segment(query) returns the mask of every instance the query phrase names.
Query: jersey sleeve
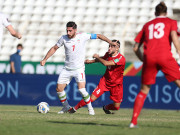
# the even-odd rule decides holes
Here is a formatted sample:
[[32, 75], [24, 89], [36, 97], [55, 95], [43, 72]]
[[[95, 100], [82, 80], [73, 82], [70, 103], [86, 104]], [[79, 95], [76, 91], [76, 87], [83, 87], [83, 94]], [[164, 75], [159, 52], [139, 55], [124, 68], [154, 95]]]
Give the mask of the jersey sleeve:
[[15, 60], [14, 61], [14, 56], [12, 54], [10, 57], [10, 62], [14, 62]]
[[178, 27], [177, 34], [179, 37], [180, 35], [180, 29]]
[[87, 33], [83, 33], [83, 35], [86, 40], [93, 39], [97, 39], [97, 34]]
[[6, 15], [2, 15], [2, 22], [4, 27], [6, 27], [10, 25], [12, 24], [10, 23], [7, 16]]
[[122, 56], [119, 57], [121, 58], [117, 58], [112, 61], [117, 65], [125, 65], [125, 58]]
[[177, 31], [178, 29], [177, 25], [177, 21], [173, 20], [172, 24], [171, 31]]
[[64, 40], [63, 35], [58, 41], [56, 44], [59, 48], [60, 47], [64, 45]]
[[144, 38], [144, 35], [143, 28], [138, 34], [134, 40], [135, 42], [139, 43], [143, 42]]

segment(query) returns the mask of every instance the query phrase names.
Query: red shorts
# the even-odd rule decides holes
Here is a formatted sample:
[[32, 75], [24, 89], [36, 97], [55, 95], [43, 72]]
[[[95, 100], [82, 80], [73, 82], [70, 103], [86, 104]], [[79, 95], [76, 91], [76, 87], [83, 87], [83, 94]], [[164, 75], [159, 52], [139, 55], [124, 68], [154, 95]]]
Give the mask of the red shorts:
[[116, 84], [118, 85], [111, 87], [113, 86], [107, 86], [104, 79], [101, 78], [99, 83], [97, 87], [95, 89], [92, 94], [98, 98], [104, 93], [107, 91], [111, 92], [110, 93], [110, 99], [114, 101], [116, 103], [121, 103], [123, 98], [123, 84]]
[[142, 84], [150, 85], [155, 83], [156, 79], [157, 72], [160, 70], [165, 74], [166, 79], [170, 82], [174, 81], [178, 79], [180, 79], [180, 68], [176, 61], [175, 60], [171, 55], [170, 57], [162, 58], [156, 58], [158, 59], [152, 58], [147, 58], [145, 57], [143, 65], [142, 76]]

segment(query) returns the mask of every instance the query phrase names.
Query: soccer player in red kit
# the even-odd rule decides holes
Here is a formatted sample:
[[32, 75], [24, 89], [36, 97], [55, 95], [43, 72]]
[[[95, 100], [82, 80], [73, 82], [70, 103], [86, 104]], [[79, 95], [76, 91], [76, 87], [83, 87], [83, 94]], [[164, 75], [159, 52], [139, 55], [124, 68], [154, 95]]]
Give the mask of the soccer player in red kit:
[[[165, 75], [165, 76], [169, 82], [175, 82], [175, 83], [179, 88], [180, 86], [180, 70], [179, 66], [175, 60], [172, 56], [171, 49], [171, 41], [172, 41], [179, 55], [180, 55], [180, 43], [178, 39], [177, 32], [177, 22], [167, 17], [166, 18], [167, 12], [167, 8], [164, 2], [161, 2], [156, 6], [155, 11], [156, 18], [146, 23], [135, 39], [134, 51], [135, 53], [138, 57], [143, 62], [141, 89], [137, 96], [135, 100], [133, 113], [131, 122], [129, 126], [131, 128], [136, 128], [137, 126], [137, 119], [139, 115], [145, 101], [146, 97], [150, 90], [151, 85], [155, 83], [156, 75], [159, 70], [161, 70]], [[144, 54], [141, 53], [140, 48], [140, 47], [143, 43], [144, 47]]]
[[[91, 95], [91, 102], [95, 101], [98, 98], [104, 93], [108, 91], [110, 92], [110, 99], [114, 101], [114, 103], [103, 106], [103, 109], [106, 114], [111, 114], [113, 113], [109, 110], [119, 110], [121, 102], [122, 102], [123, 94], [123, 76], [125, 65], [125, 57], [121, 54], [119, 53], [120, 43], [120, 42], [116, 40], [112, 40], [112, 42], [116, 42], [119, 44], [117, 45], [110, 45], [109, 43], [109, 48], [105, 55], [103, 57], [99, 57], [98, 53], [93, 55], [94, 60], [86, 60], [85, 63], [88, 64], [97, 62], [101, 62], [103, 65], [107, 66], [106, 72], [100, 80], [99, 84], [98, 85], [95, 89]], [[85, 100], [81, 100], [77, 105], [69, 110], [70, 114], [75, 112], [80, 108], [87, 104], [83, 101]]]

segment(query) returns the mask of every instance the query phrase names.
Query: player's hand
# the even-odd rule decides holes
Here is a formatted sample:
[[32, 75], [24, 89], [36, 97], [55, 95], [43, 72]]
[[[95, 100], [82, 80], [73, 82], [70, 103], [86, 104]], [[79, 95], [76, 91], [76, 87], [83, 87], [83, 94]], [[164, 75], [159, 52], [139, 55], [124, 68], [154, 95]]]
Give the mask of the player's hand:
[[94, 54], [93, 57], [94, 58], [99, 58], [99, 55], [98, 54]]
[[42, 60], [40, 63], [41, 66], [44, 66], [46, 62], [46, 60]]
[[17, 35], [18, 40], [19, 39], [23, 38], [22, 37], [22, 36], [19, 32]]
[[92, 62], [90, 61], [92, 60], [86, 59], [84, 63], [86, 64], [90, 64]]
[[119, 44], [117, 43], [119, 40], [118, 40], [115, 42], [112, 42], [112, 45], [119, 46]]

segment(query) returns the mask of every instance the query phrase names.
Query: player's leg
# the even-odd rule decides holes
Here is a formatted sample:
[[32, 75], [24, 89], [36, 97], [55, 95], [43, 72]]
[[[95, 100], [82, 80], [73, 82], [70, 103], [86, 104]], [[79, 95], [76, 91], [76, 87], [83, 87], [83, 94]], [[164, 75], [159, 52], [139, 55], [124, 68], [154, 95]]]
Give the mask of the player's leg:
[[[172, 56], [169, 56], [167, 59], [160, 61], [160, 68], [165, 75], [166, 79], [170, 82], [174, 82], [179, 88], [180, 86], [180, 72], [179, 68], [180, 70], [179, 66], [176, 61]], [[170, 63], [172, 64], [169, 64]]]
[[[102, 81], [100, 81], [99, 84], [94, 90], [90, 97], [91, 101], [92, 102], [93, 102], [98, 98], [104, 93], [103, 89], [104, 89], [101, 84]], [[80, 108], [86, 105], [85, 101], [84, 100], [83, 98], [78, 104], [69, 111], [70, 113], [74, 113]]]
[[178, 79], [173, 82], [180, 88], [180, 80]]
[[138, 127], [136, 126], [137, 124], [137, 120], [140, 113], [143, 107], [146, 97], [150, 90], [150, 85], [148, 85], [142, 84], [141, 89], [137, 96], [136, 97], [134, 104], [134, 106], [132, 118], [131, 123], [129, 127], [132, 128]]
[[85, 82], [78, 82], [78, 87], [79, 91], [82, 96], [82, 97], [88, 108], [89, 114], [90, 115], [95, 115], [94, 110], [92, 106], [90, 96], [88, 92], [86, 90], [85, 86]]
[[70, 81], [72, 77], [71, 78], [71, 73], [70, 73], [65, 69], [63, 69], [59, 76], [56, 90], [57, 92], [57, 96], [58, 94], [59, 99], [63, 106], [62, 110], [59, 112], [58, 113], [60, 114], [68, 112], [68, 111], [71, 107], [68, 102], [67, 100], [66, 93], [64, 90], [67, 85], [67, 83], [68, 85]]
[[85, 86], [86, 82], [85, 71], [84, 73], [84, 68], [84, 67], [77, 70], [74, 71], [73, 76], [75, 79], [78, 85], [78, 89], [80, 93], [82, 96], [82, 97], [86, 104], [88, 108], [89, 114], [90, 115], [94, 115], [94, 113], [95, 115], [94, 110], [92, 106], [90, 96], [88, 92], [87, 93]]
[[120, 109], [120, 104], [122, 103], [118, 103], [114, 102], [113, 104], [110, 104], [103, 106], [103, 109], [106, 114], [115, 114], [109, 110], [114, 110], [115, 111]]
[[158, 71], [159, 68], [158, 67], [157, 62], [158, 64], [157, 60], [150, 57], [149, 59], [149, 57], [145, 57], [143, 65], [141, 82], [142, 86], [141, 84], [141, 89], [139, 93], [137, 94], [134, 104], [133, 113], [131, 122], [129, 126], [131, 128], [136, 128], [137, 126], [137, 120], [140, 113], [144, 104], [146, 97], [149, 92], [151, 85], [155, 83], [156, 75]]
[[112, 114], [114, 113], [109, 110], [115, 110], [113, 111], [118, 110], [119, 110], [121, 102], [122, 102], [123, 96], [123, 85], [120, 84], [114, 87], [110, 87], [109, 89], [110, 93], [110, 99], [114, 101], [114, 103], [112, 104], [110, 104], [103, 106], [103, 109], [106, 114]]
[[[75, 113], [77, 110], [86, 105], [85, 101], [84, 100], [83, 98], [79, 103], [78, 101], [78, 104], [69, 110], [69, 113]], [[90, 97], [91, 103], [95, 101], [97, 98], [98, 97], [95, 97], [92, 93]]]

